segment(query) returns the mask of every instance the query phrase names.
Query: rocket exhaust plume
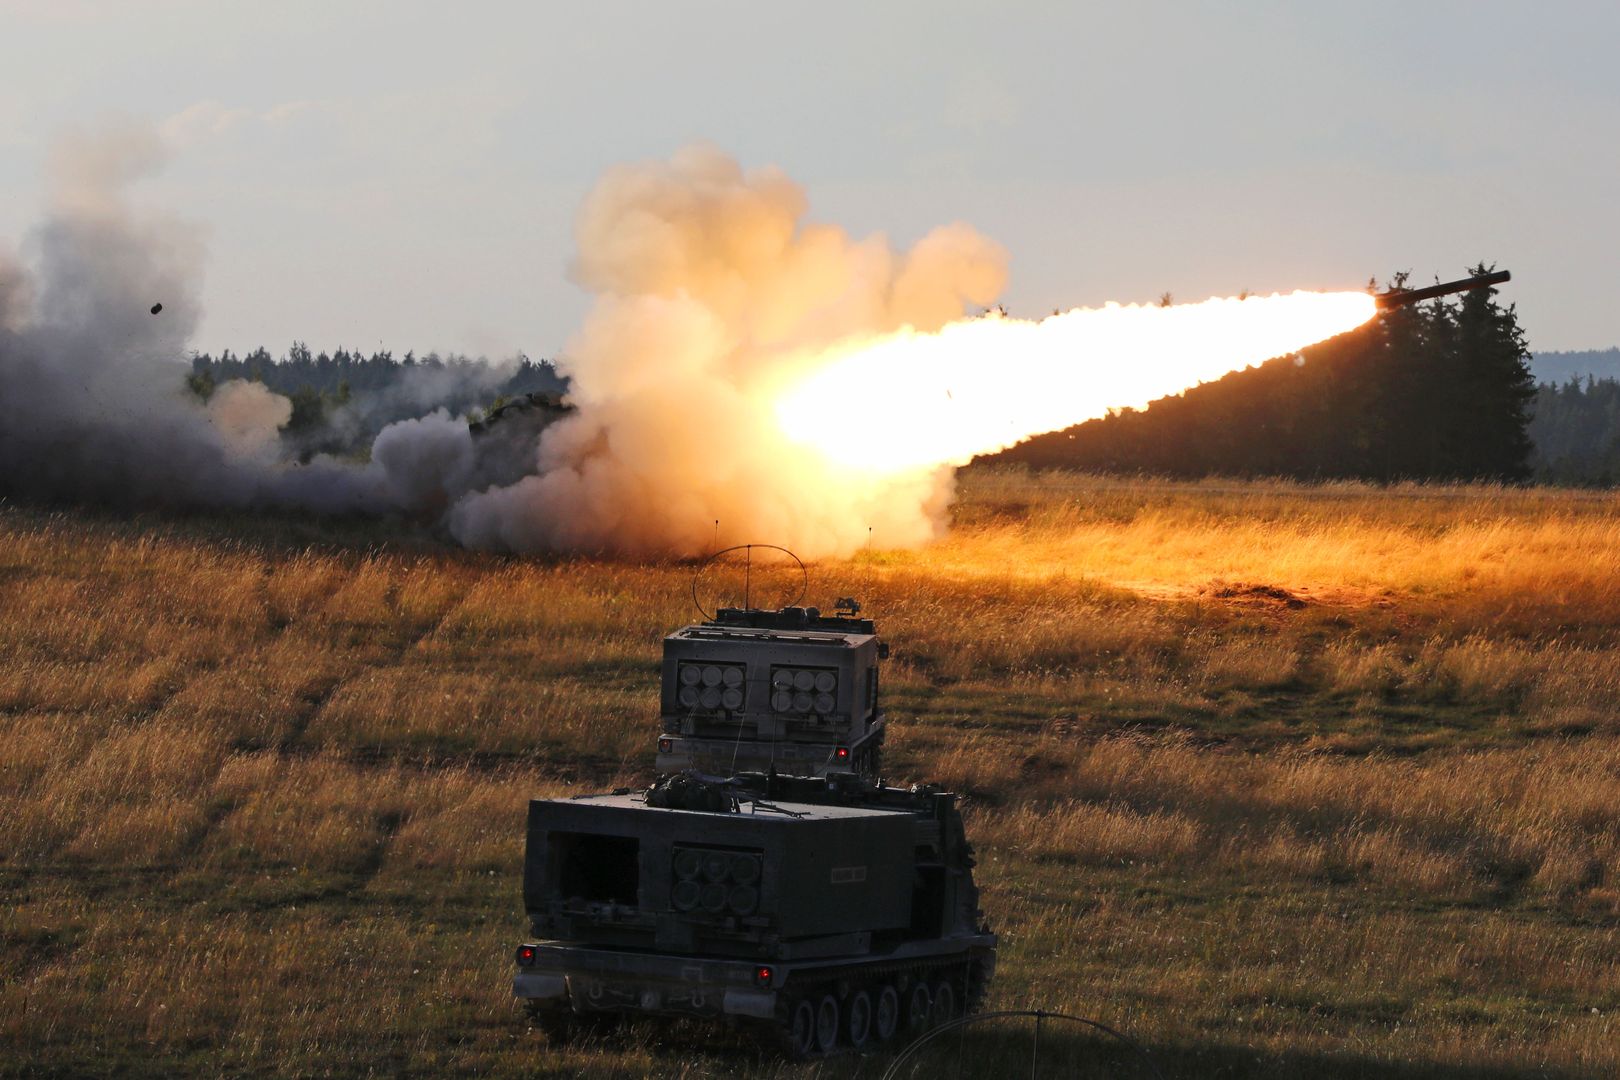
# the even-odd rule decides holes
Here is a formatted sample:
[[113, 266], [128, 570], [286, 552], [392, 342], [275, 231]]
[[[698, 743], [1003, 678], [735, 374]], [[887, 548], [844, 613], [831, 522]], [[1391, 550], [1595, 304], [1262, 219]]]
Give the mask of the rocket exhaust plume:
[[847, 465], [891, 471], [964, 464], [975, 455], [997, 451], [1027, 437], [1105, 415], [1111, 408], [1136, 407], [1261, 361], [1292, 352], [1365, 322], [1375, 311], [1374, 297], [1362, 292], [1296, 293], [1259, 298], [1219, 299], [1170, 307], [1111, 304], [1099, 309], [1076, 309], [1036, 322], [998, 317], [953, 323], [930, 335], [907, 331], [809, 359], [806, 373], [785, 387], [774, 406], [778, 420], [791, 440]]
[[1006, 252], [964, 224], [943, 225], [902, 251], [879, 235], [858, 240], [833, 227], [805, 222], [805, 193], [777, 169], [747, 171], [710, 146], [687, 147], [667, 161], [612, 169], [589, 194], [578, 218], [574, 276], [597, 300], [559, 359], [576, 411], [545, 429], [530, 474], [507, 484], [462, 421], [421, 401], [421, 415], [382, 428], [364, 465], [319, 458], [294, 467], [283, 435], [291, 403], [256, 383], [224, 383], [205, 406], [184, 389], [184, 351], [195, 322], [200, 244], [188, 227], [135, 212], [123, 188], [163, 155], [151, 129], [115, 130], [68, 143], [58, 165], [55, 203], [26, 267], [0, 259], [0, 493], [152, 505], [284, 508], [435, 515], [466, 546], [515, 551], [573, 550], [689, 556], [738, 540], [780, 543], [807, 557], [849, 554], [863, 545], [917, 546], [944, 531], [957, 465], [1030, 436], [1164, 396], [1355, 327], [1376, 313], [1367, 293], [1307, 293], [1166, 307], [1105, 305], [1034, 321], [965, 315], [993, 302], [1005, 284]]

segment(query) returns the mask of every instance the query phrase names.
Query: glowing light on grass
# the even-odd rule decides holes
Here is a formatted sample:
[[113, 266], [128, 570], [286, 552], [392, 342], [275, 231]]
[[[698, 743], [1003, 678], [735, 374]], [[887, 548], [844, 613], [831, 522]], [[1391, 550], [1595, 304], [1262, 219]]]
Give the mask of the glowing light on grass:
[[1038, 321], [992, 317], [952, 323], [933, 333], [901, 332], [800, 360], [797, 377], [786, 382], [774, 406], [778, 423], [789, 438], [838, 463], [889, 472], [966, 463], [973, 455], [996, 451], [1025, 438], [1105, 415], [1111, 408], [1136, 407], [1277, 356], [1285, 355], [1364, 323], [1375, 314], [1374, 297], [1362, 292], [1296, 293], [1247, 298], [1221, 298], [1171, 307], [1109, 304], [1099, 309], [1079, 308]]

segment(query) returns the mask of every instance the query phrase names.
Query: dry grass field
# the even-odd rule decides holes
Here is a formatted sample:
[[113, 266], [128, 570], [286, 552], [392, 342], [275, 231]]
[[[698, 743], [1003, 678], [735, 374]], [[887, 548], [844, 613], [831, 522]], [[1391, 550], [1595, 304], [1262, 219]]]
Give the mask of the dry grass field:
[[[1170, 1076], [1335, 1077], [1613, 1076], [1620, 1072], [1620, 497], [1560, 490], [1158, 482], [990, 471], [964, 474], [953, 534], [930, 548], [813, 565], [810, 602], [857, 593], [895, 650], [887, 672], [894, 776], [937, 778], [966, 793], [988, 910], [1004, 941], [990, 1007], [1063, 1009], [1119, 1026], [1147, 1045]], [[0, 1075], [880, 1075], [882, 1058], [785, 1068], [715, 1041], [643, 1030], [559, 1053], [526, 1026], [509, 999], [509, 952], [525, 931], [518, 880], [525, 799], [648, 779], [660, 637], [689, 618], [690, 565], [500, 558], [463, 553], [404, 527], [225, 517], [127, 519], [0, 505]], [[986, 1057], [954, 1056], [962, 1075], [991, 1075]], [[1085, 1055], [1090, 1043], [1052, 1038], [1059, 1052]]]

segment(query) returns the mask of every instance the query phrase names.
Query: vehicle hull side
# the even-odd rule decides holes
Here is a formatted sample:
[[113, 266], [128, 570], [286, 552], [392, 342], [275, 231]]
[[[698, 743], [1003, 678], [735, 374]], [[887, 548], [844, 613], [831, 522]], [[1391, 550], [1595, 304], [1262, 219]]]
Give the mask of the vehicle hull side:
[[852, 978], [921, 977], [929, 972], [972, 962], [981, 965], [986, 980], [993, 970], [996, 939], [990, 934], [904, 943], [887, 952], [860, 957], [846, 956], [809, 961], [769, 964], [772, 975], [768, 985], [757, 982], [758, 963], [584, 947], [562, 942], [536, 942], [534, 964], [519, 968], [514, 980], [514, 995], [539, 1007], [565, 1008], [576, 1013], [618, 1012], [675, 1017], [772, 1019], [777, 1013], [778, 997], [803, 983]]

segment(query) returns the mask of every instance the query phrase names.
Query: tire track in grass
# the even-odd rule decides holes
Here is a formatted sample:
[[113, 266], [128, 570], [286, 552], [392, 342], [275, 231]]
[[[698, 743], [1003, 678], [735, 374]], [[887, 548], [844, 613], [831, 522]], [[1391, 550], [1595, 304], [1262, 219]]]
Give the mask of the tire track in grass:
[[[377, 671], [399, 666], [404, 658], [434, 636], [449, 617], [466, 602], [463, 596], [448, 604], [434, 617], [426, 622], [417, 633], [404, 635], [388, 634], [395, 641], [384, 661], [367, 664], [346, 675], [338, 675], [326, 686], [315, 693], [305, 696], [306, 707], [300, 711], [277, 750], [286, 756], [307, 756], [318, 748], [303, 744], [304, 737], [311, 725], [340, 690], [369, 671]], [[391, 614], [398, 620], [403, 614], [399, 605], [400, 583], [391, 575], [384, 592], [384, 602]], [[389, 755], [383, 753], [367, 754], [358, 748], [346, 748], [339, 753], [345, 760], [374, 762], [388, 759]]]

